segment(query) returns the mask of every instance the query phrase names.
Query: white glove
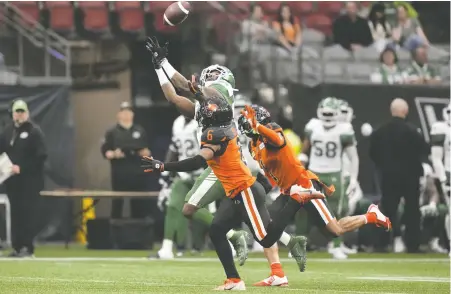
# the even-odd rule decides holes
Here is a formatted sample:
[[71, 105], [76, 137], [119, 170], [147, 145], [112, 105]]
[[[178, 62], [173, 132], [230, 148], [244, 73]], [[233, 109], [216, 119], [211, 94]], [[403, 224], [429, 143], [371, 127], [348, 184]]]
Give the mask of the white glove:
[[428, 216], [437, 216], [438, 214], [437, 206], [435, 202], [432, 202], [428, 204], [421, 207], [420, 206], [420, 211], [423, 217]]
[[157, 205], [160, 210], [163, 211], [169, 198], [171, 190], [169, 187], [163, 187], [160, 191], [158, 198]]
[[351, 195], [354, 193], [358, 186], [358, 182], [357, 179], [353, 178], [352, 179], [351, 177], [350, 182], [347, 189], [345, 193], [347, 193], [345, 194], [349, 196], [347, 197], [352, 197]]

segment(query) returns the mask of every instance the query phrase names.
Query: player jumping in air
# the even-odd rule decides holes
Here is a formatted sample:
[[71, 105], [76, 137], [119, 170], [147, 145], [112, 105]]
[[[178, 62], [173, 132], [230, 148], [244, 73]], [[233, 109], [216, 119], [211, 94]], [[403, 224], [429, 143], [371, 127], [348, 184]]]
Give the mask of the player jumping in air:
[[[185, 202], [182, 209], [183, 214], [187, 217], [201, 222], [209, 226], [213, 219], [212, 213], [206, 208], [208, 205], [224, 198], [225, 194], [224, 190], [211, 168], [207, 167], [196, 180], [193, 186], [186, 195]], [[200, 95], [201, 93], [198, 87], [175, 70], [166, 58], [167, 54], [167, 44], [163, 47], [159, 45], [158, 40], [155, 38], [148, 38], [146, 47], [152, 53], [152, 57], [155, 68], [163, 78], [168, 76], [170, 80], [178, 90], [187, 93], [193, 92]], [[218, 92], [231, 106], [234, 101], [234, 92], [235, 82], [234, 77], [230, 70], [222, 66], [216, 65], [212, 65], [203, 70], [201, 74], [200, 82], [203, 87]], [[235, 249], [240, 264], [243, 265], [247, 257], [248, 250], [247, 245], [248, 233], [242, 230], [236, 231], [232, 229], [227, 236]], [[182, 115], [191, 118], [196, 118], [196, 111], [199, 107], [199, 104], [183, 97], [183, 99], [174, 93], [174, 95], [166, 95], [167, 100], [175, 105]]]
[[[258, 161], [268, 177], [280, 187], [282, 193], [271, 206], [270, 211], [279, 211], [280, 207], [294, 207], [294, 214], [300, 207], [294, 205], [292, 193], [296, 193], [297, 189], [308, 188], [312, 187], [319, 191], [326, 189], [327, 194], [331, 194], [330, 189], [320, 182], [317, 176], [304, 168], [296, 157], [284, 136], [281, 128], [276, 123], [272, 122], [268, 111], [260, 106], [254, 105], [251, 107], [247, 107], [245, 112], [239, 120], [239, 127], [241, 131], [253, 138], [250, 147], [254, 158]], [[375, 205], [370, 206], [367, 213], [363, 215], [351, 216], [344, 217], [337, 221], [333, 214], [328, 207], [328, 201], [316, 199], [306, 203], [304, 207], [308, 213], [310, 218], [314, 219], [317, 224], [326, 228], [335, 238], [347, 232], [352, 231], [368, 223], [371, 223], [389, 230], [391, 229], [391, 223], [389, 219], [383, 215]], [[334, 200], [335, 194], [327, 199]], [[282, 195], [289, 195], [292, 197], [285, 197]]]
[[[166, 79], [166, 74], [171, 81], [180, 91], [189, 92], [195, 95], [197, 99], [205, 94], [207, 96], [211, 93], [218, 95], [226, 101], [229, 105], [233, 103], [234, 98], [233, 93], [235, 85], [235, 81], [232, 73], [227, 68], [216, 65], [211, 66], [203, 70], [200, 81], [202, 88], [198, 87], [195, 83], [186, 79], [172, 67], [166, 59], [167, 51], [166, 47], [161, 47], [156, 39], [150, 39], [147, 43], [147, 49], [152, 52], [153, 62], [163, 90], [168, 101], [176, 105], [180, 112], [187, 117], [194, 117], [199, 120], [198, 114], [199, 114], [200, 103], [194, 103], [190, 100], [182, 96], [177, 95], [170, 82]], [[226, 196], [224, 189], [212, 169], [209, 166], [196, 181], [193, 188], [187, 195], [183, 209], [183, 215], [203, 221], [209, 226], [211, 225], [213, 218], [212, 214], [204, 208], [208, 204], [225, 198]], [[239, 264], [243, 265], [247, 257], [246, 232], [231, 229], [227, 234], [227, 238], [231, 241], [236, 250]], [[275, 260], [279, 260], [277, 248], [275, 245], [274, 247], [265, 249], [265, 254], [271, 264], [272, 272], [281, 275], [282, 271], [280, 265], [273, 265], [271, 261]], [[305, 267], [305, 258], [306, 250], [304, 241], [304, 245], [299, 247], [291, 247], [291, 251], [301, 269]], [[290, 237], [287, 233], [283, 232], [280, 240], [284, 245], [289, 246]], [[268, 186], [267, 180], [261, 173], [257, 173], [257, 181], [261, 182], [264, 187]]]

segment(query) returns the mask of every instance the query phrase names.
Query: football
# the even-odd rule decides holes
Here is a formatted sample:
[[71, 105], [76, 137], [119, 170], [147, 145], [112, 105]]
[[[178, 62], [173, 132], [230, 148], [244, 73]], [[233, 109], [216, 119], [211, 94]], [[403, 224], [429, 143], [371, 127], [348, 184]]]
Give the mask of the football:
[[164, 23], [165, 25], [174, 26], [180, 24], [187, 18], [191, 8], [191, 6], [189, 2], [183, 1], [179, 1], [172, 4], [165, 10], [163, 20], [164, 18]]

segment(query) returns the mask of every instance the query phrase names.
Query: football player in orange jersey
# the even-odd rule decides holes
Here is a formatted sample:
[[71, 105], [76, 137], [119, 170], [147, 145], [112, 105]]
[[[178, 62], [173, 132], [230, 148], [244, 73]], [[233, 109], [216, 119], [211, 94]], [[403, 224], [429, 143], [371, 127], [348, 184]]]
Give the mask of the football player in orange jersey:
[[[249, 144], [250, 151], [255, 160], [259, 162], [260, 165], [270, 180], [278, 185], [282, 193], [273, 203], [269, 209], [272, 212], [277, 212], [284, 208], [288, 205], [300, 208], [300, 204], [292, 200], [298, 200], [291, 195], [301, 189], [303, 190], [308, 189], [319, 191], [325, 190], [326, 194], [331, 195], [333, 191], [332, 187], [328, 187], [321, 182], [316, 175], [304, 168], [296, 157], [289, 143], [284, 137], [282, 129], [274, 122], [272, 122], [269, 112], [263, 107], [256, 105], [251, 106], [247, 105], [243, 111], [238, 121], [240, 131], [253, 139]], [[389, 219], [383, 215], [375, 205], [370, 206], [367, 213], [363, 215], [349, 216], [337, 220], [329, 209], [327, 203], [327, 199], [315, 199], [303, 205], [311, 218], [315, 219], [316, 223], [324, 227], [335, 237], [356, 229], [366, 224], [371, 223], [383, 227], [387, 230], [391, 230], [391, 223]], [[292, 197], [282, 197], [289, 194]]]
[[[224, 284], [218, 287], [217, 290], [245, 290], [245, 284], [240, 278], [235, 266], [231, 249], [227, 241], [226, 235], [229, 230], [243, 222], [247, 224], [257, 241], [265, 248], [269, 248], [277, 242], [286, 226], [291, 220], [283, 210], [271, 219], [265, 205], [265, 192], [262, 186], [251, 173], [249, 169], [242, 160], [240, 146], [237, 140], [237, 131], [233, 123], [233, 109], [223, 98], [214, 95], [201, 100], [197, 116], [199, 123], [202, 127], [201, 148], [200, 154], [194, 157], [177, 162], [164, 163], [149, 157], [144, 158], [146, 169], [161, 171], [176, 171], [185, 172], [195, 170], [206, 165], [210, 166], [223, 186], [227, 197], [222, 201], [216, 213], [210, 228], [210, 236], [220, 260], [224, 268], [227, 278]], [[323, 199], [324, 195], [320, 192], [300, 189], [292, 193], [292, 197], [303, 204], [313, 199]], [[304, 252], [305, 237], [291, 237], [288, 246], [291, 251]]]

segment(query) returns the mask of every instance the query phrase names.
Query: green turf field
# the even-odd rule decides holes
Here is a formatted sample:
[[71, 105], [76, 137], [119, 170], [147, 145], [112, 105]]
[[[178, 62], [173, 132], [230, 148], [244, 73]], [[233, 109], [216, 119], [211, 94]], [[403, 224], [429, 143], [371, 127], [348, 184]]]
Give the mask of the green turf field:
[[[45, 246], [37, 249], [36, 258], [32, 260], [17, 260], [0, 258], [0, 293], [180, 293], [211, 293], [213, 288], [221, 283], [224, 278], [223, 271], [213, 252], [208, 252], [202, 257], [193, 257], [189, 256], [171, 261], [147, 260], [145, 251], [95, 251], [74, 247], [66, 250], [59, 246]], [[444, 255], [357, 254], [346, 261], [332, 261], [327, 254], [317, 253], [310, 253], [306, 273], [299, 273], [293, 260], [286, 259], [286, 252], [281, 252], [282, 262], [290, 284], [287, 288], [254, 288], [252, 284], [266, 277], [270, 271], [261, 254], [253, 254], [245, 265], [239, 269], [250, 293], [276, 293], [296, 291], [300, 293], [381, 293], [450, 293], [450, 260]]]

